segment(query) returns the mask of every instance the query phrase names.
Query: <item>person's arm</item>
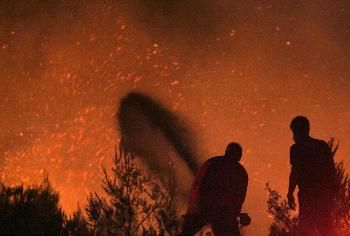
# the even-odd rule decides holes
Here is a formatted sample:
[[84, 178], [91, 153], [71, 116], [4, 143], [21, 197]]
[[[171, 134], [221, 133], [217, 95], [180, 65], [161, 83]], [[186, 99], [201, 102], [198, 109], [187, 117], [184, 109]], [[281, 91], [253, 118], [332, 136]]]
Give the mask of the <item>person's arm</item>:
[[251, 219], [248, 213], [242, 213], [242, 207], [245, 200], [247, 191], [248, 183], [248, 176], [247, 172], [245, 172], [244, 181], [243, 189], [240, 201], [240, 207], [238, 212], [239, 216], [239, 221], [241, 226], [247, 226], [251, 223]]
[[192, 184], [192, 188], [191, 191], [192, 191], [199, 188], [199, 187], [203, 181], [204, 178], [207, 170], [209, 166], [209, 161], [206, 161], [200, 168], [197, 173], [194, 179]]
[[294, 195], [293, 194], [297, 185], [297, 176], [296, 167], [293, 166], [292, 165], [290, 174], [289, 179], [289, 183], [288, 194]]
[[209, 166], [209, 161], [206, 161], [200, 168], [197, 173], [193, 180], [190, 195], [188, 201], [187, 213], [190, 214], [198, 211], [199, 205], [198, 206], [199, 202], [198, 202], [200, 195], [200, 189], [207, 170]]
[[289, 184], [287, 197], [288, 199], [289, 207], [294, 210], [295, 208], [295, 203], [294, 194], [293, 196], [296, 187], [298, 183], [298, 178], [296, 164], [296, 159], [295, 150], [294, 146], [292, 146], [290, 152], [290, 159], [291, 169], [289, 179]]
[[233, 186], [234, 192], [229, 194], [230, 198], [228, 201], [231, 202], [228, 204], [232, 205], [232, 213], [237, 216], [239, 216], [243, 206], [246, 196], [248, 184], [248, 175], [245, 169], [243, 167], [240, 171], [239, 169], [239, 174], [236, 179], [236, 181]]
[[247, 190], [248, 184], [248, 175], [245, 171], [244, 175], [245, 173], [244, 177], [244, 181], [243, 185], [242, 194], [240, 196], [241, 198], [239, 200], [239, 209], [238, 209], [239, 211], [238, 212], [242, 211], [241, 210], [246, 197]]

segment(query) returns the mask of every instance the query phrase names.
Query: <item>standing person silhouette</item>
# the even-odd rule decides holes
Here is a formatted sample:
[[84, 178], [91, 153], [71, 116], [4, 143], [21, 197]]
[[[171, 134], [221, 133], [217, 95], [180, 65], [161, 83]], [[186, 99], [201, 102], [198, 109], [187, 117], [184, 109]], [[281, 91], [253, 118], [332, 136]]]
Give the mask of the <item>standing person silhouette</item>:
[[295, 142], [290, 149], [290, 159], [291, 169], [289, 181], [289, 188], [287, 196], [289, 205], [291, 209], [295, 210], [295, 202], [293, 194], [297, 185], [299, 189], [298, 195], [299, 207], [299, 221], [297, 229], [297, 235], [303, 236], [314, 235], [316, 231], [321, 236], [333, 235], [331, 214], [335, 185], [335, 168], [329, 145], [324, 141], [313, 138], [309, 136], [310, 126], [309, 121], [306, 117], [298, 116], [291, 121], [290, 127], [293, 133], [293, 138]]
[[[211, 224], [212, 229], [216, 236], [239, 236], [240, 234], [237, 219], [240, 213], [246, 195], [248, 182], [248, 175], [245, 169], [239, 162], [242, 156], [242, 147], [237, 143], [230, 143], [227, 146], [224, 156], [213, 157], [206, 161], [200, 168], [193, 182], [186, 215], [184, 217], [180, 235], [187, 236], [192, 236], [206, 225]], [[246, 213], [242, 218], [249, 224], [251, 220]]]

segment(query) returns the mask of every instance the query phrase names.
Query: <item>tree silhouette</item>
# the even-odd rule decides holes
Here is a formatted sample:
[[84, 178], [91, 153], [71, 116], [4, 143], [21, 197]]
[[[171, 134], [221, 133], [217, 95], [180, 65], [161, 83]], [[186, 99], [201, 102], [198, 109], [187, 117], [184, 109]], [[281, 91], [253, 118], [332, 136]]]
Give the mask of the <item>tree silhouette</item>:
[[0, 188], [0, 235], [60, 235], [64, 234], [64, 229], [65, 215], [61, 208], [58, 206], [59, 198], [58, 193], [53, 190], [49, 182], [47, 175], [46, 174], [42, 185], [24, 188], [23, 185], [15, 187], [8, 187], [1, 183]]
[[[343, 162], [335, 163], [336, 175], [336, 193], [333, 204], [333, 209], [332, 213], [333, 221], [334, 228], [338, 235], [350, 235], [350, 182], [349, 175], [345, 171]], [[274, 220], [270, 228], [269, 236], [290, 236], [295, 235], [295, 228], [297, 224], [298, 219], [289, 207], [286, 199], [283, 199], [279, 193], [275, 190], [271, 188], [267, 182], [266, 188], [269, 193], [269, 198], [267, 202], [268, 208], [268, 213], [271, 214]], [[339, 143], [335, 145], [334, 138], [331, 138], [328, 143], [328, 144], [332, 151], [332, 159], [337, 151], [339, 147]]]
[[79, 205], [77, 211], [73, 212], [72, 216], [65, 222], [65, 235], [70, 236], [92, 236], [93, 234], [92, 230], [91, 230], [87, 221], [84, 216], [82, 211]]
[[43, 182], [39, 185], [30, 186], [26, 188], [22, 185], [14, 187], [7, 187], [4, 183], [0, 183], [0, 235], [4, 236], [25, 235], [44, 236], [48, 235], [71, 236], [88, 236], [93, 234], [79, 207], [72, 215], [69, 219], [59, 205], [59, 194], [52, 188], [47, 174], [45, 174]]
[[178, 216], [175, 199], [176, 192], [174, 171], [173, 166], [169, 164], [168, 178], [159, 180], [146, 176], [143, 172], [135, 163], [132, 155], [120, 151], [115, 157], [111, 177], [104, 168], [104, 177], [102, 184], [104, 195], [90, 194], [86, 208], [87, 221], [80, 207], [68, 218], [59, 205], [59, 194], [53, 190], [46, 173], [43, 183], [37, 186], [31, 186], [26, 188], [22, 185], [14, 187], [9, 187], [0, 182], [0, 235], [33, 235], [38, 236], [43, 235], [78, 236], [101, 235], [175, 235], [178, 227]]
[[86, 208], [88, 219], [93, 231], [98, 235], [124, 235], [128, 236], [135, 235], [172, 235], [177, 231], [178, 219], [176, 207], [174, 200], [174, 181], [169, 181], [174, 177], [170, 177], [168, 182], [171, 188], [166, 189], [155, 180], [145, 175], [142, 170], [138, 168], [132, 155], [124, 152], [120, 149], [119, 155], [116, 153], [112, 170], [112, 176], [109, 176], [105, 168], [104, 171], [104, 178], [102, 182], [102, 187], [106, 196], [106, 198], [96, 193], [90, 195], [88, 199], [88, 205]]

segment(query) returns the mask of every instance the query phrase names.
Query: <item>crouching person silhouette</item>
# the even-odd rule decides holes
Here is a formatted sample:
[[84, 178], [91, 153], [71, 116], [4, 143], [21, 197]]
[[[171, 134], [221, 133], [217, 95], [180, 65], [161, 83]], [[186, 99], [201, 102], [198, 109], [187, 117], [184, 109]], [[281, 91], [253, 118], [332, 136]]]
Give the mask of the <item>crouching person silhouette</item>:
[[335, 188], [335, 169], [334, 162], [330, 148], [326, 142], [321, 140], [315, 139], [309, 136], [310, 125], [308, 119], [302, 116], [298, 116], [293, 119], [290, 126], [293, 133], [293, 138], [295, 142], [290, 149], [290, 157], [291, 169], [289, 181], [288, 200], [290, 208], [295, 210], [295, 203], [293, 194], [297, 185], [299, 189], [298, 195], [299, 207], [299, 220], [297, 230], [297, 235], [302, 236], [317, 235], [324, 236], [333, 235], [332, 224], [332, 211]]
[[240, 213], [246, 195], [248, 182], [248, 175], [245, 169], [239, 162], [242, 156], [242, 147], [237, 143], [229, 143], [226, 149], [225, 155], [211, 158], [204, 163], [200, 168], [193, 182], [186, 214], [183, 217], [179, 235], [186, 236], [192, 236], [206, 225], [210, 224], [215, 235], [218, 236], [238, 236], [240, 235], [237, 217], [241, 216], [241, 225], [249, 225], [250, 221], [250, 217], [245, 213]]

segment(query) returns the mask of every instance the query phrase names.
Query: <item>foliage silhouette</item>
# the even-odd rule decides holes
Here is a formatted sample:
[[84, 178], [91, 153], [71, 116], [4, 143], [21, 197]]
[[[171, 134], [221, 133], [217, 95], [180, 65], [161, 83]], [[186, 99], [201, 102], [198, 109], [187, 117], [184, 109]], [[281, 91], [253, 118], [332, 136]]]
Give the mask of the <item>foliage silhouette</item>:
[[270, 231], [269, 236], [285, 236], [294, 235], [294, 230], [297, 224], [297, 217], [292, 215], [291, 209], [289, 207], [287, 199], [282, 199], [280, 194], [276, 190], [272, 189], [268, 183], [266, 185], [266, 189], [269, 193], [269, 198], [267, 202], [268, 206], [268, 213], [272, 215], [274, 219], [274, 221], [270, 227]]
[[65, 214], [58, 204], [59, 200], [59, 194], [53, 190], [46, 175], [42, 184], [41, 185], [24, 188], [23, 185], [15, 187], [9, 187], [2, 183], [0, 184], [0, 235], [60, 235], [64, 234], [64, 230]]
[[105, 168], [102, 185], [106, 198], [94, 193], [89, 196], [85, 213], [79, 208], [68, 218], [59, 205], [59, 194], [53, 190], [46, 174], [43, 183], [37, 186], [31, 186], [26, 188], [22, 185], [14, 187], [9, 187], [0, 182], [0, 235], [53, 235], [74, 236], [109, 235], [176, 235], [179, 220], [175, 201], [176, 195], [175, 178], [173, 166], [169, 164], [168, 179], [158, 180], [148, 177], [136, 165], [132, 155], [121, 152], [115, 155], [112, 177], [108, 175]]
[[53, 236], [57, 235], [64, 236], [88, 236], [93, 234], [79, 207], [69, 219], [59, 205], [59, 194], [53, 190], [46, 173], [44, 179], [40, 185], [25, 187], [21, 185], [13, 187], [6, 186], [4, 183], [0, 183], [0, 235], [27, 235], [44, 236], [48, 235]]
[[[333, 204], [333, 209], [332, 213], [333, 221], [333, 225], [337, 235], [350, 235], [350, 182], [349, 175], [345, 171], [343, 162], [335, 163], [336, 171], [336, 192]], [[290, 236], [295, 235], [295, 230], [297, 223], [298, 219], [289, 207], [286, 199], [282, 199], [281, 195], [275, 190], [271, 188], [267, 182], [266, 189], [269, 193], [269, 198], [267, 202], [268, 208], [267, 212], [272, 215], [274, 220], [270, 228], [269, 236]], [[332, 151], [332, 159], [337, 151], [339, 147], [339, 143], [335, 145], [334, 142], [334, 138], [331, 138], [328, 143]]]
[[104, 171], [104, 178], [102, 181], [102, 187], [106, 197], [100, 195], [96, 193], [90, 195], [88, 199], [88, 204], [86, 208], [88, 219], [92, 229], [96, 235], [174, 235], [177, 229], [178, 223], [178, 217], [174, 199], [175, 193], [174, 181], [173, 176], [169, 176], [169, 186], [162, 186], [155, 180], [145, 175], [137, 166], [132, 155], [124, 152], [120, 149], [119, 155], [116, 153], [112, 170], [112, 176], [109, 176], [105, 168]]
[[65, 222], [65, 235], [70, 236], [92, 236], [93, 234], [92, 230], [91, 230], [87, 221], [85, 218], [83, 213], [79, 205], [77, 211], [73, 212], [72, 216]]

